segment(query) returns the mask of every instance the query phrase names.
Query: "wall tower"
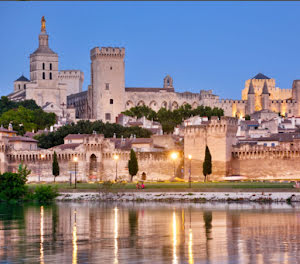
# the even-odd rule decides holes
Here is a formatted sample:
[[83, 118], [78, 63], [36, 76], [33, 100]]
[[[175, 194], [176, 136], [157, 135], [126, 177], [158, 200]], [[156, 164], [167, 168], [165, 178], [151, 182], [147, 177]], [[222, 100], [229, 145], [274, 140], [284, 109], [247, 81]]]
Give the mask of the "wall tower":
[[198, 179], [203, 179], [203, 163], [205, 156], [205, 147], [208, 146], [212, 157], [212, 177], [215, 179], [219, 179], [224, 176], [230, 175], [231, 171], [230, 163], [232, 156], [232, 147], [235, 143], [236, 137], [238, 119], [231, 117], [222, 116], [220, 120], [216, 117], [211, 117], [211, 120], [206, 124], [195, 126], [188, 126], [185, 128], [184, 139], [184, 149], [185, 171], [185, 176], [188, 177], [189, 165], [188, 155], [192, 155], [191, 168], [192, 166], [192, 177]]

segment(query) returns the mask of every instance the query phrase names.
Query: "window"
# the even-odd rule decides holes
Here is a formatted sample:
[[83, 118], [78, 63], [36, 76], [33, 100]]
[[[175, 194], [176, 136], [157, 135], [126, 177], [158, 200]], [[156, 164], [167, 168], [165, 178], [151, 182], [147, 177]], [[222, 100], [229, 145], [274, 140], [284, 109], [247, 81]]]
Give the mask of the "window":
[[274, 147], [275, 147], [275, 143], [272, 143], [271, 146]]
[[45, 70], [45, 63], [42, 64], [42, 69]]
[[49, 65], [50, 70], [52, 70], [52, 63], [50, 63], [50, 67]]
[[20, 85], [19, 83], [18, 88], [20, 91]]
[[26, 88], [26, 84], [24, 84], [24, 91]]
[[267, 143], [264, 143], [264, 146], [267, 146]]
[[52, 80], [52, 73], [50, 71], [49, 75], [49, 79]]
[[42, 79], [45, 79], [45, 72], [43, 72], [42, 75]]
[[110, 113], [106, 113], [105, 116], [106, 121], [107, 120], [111, 120], [111, 116]]
[[113, 99], [110, 99], [110, 104], [113, 104]]
[[112, 67], [110, 67], [110, 70], [112, 70]]
[[109, 83], [106, 83], [105, 85], [105, 89], [108, 90], [109, 90]]

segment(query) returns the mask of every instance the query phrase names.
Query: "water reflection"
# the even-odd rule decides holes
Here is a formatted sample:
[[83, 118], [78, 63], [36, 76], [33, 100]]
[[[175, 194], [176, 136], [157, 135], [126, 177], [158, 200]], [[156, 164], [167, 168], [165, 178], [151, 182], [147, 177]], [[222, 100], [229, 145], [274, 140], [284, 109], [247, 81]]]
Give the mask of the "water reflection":
[[40, 208], [40, 263], [43, 264], [44, 264], [44, 251], [43, 247], [44, 239], [44, 208], [42, 205]]
[[170, 204], [132, 203], [117, 204], [103, 203], [60, 203], [52, 206], [26, 206], [0, 204], [0, 263], [111, 263], [190, 263], [297, 263], [300, 258], [300, 208], [287, 206], [280, 208], [269, 206], [259, 206], [243, 209], [240, 205], [228, 210], [225, 206], [196, 204], [190, 205], [179, 204], [170, 209]]
[[174, 210], [173, 213], [173, 227], [172, 225], [173, 229], [173, 259], [172, 263], [175, 264], [179, 263], [177, 261], [176, 249], [177, 243], [177, 231], [176, 214]]
[[114, 209], [114, 263], [117, 264], [118, 262], [118, 209], [116, 206]]
[[76, 213], [77, 213], [75, 209], [74, 212], [74, 218], [73, 229], [72, 236], [73, 234], [72, 241], [73, 247], [72, 262], [73, 264], [77, 264], [77, 228], [76, 221], [77, 223], [76, 217]]

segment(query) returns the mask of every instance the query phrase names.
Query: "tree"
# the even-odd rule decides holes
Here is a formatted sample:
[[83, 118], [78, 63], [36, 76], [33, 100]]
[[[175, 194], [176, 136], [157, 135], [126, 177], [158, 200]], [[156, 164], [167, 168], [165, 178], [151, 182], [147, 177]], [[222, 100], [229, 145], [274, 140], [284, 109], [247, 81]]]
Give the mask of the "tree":
[[186, 119], [192, 116], [206, 116], [209, 118], [212, 116], [217, 116], [219, 117], [224, 115], [224, 110], [216, 107], [212, 108], [207, 106], [205, 107], [201, 105], [194, 109], [193, 110], [191, 104], [184, 104], [177, 109], [169, 110], [163, 107], [156, 112], [147, 106], [139, 106], [133, 107], [121, 113], [125, 115], [138, 118], [145, 117], [149, 120], [158, 121], [162, 125], [163, 133], [173, 133], [175, 127], [180, 124]]
[[53, 113], [47, 113], [40, 109], [36, 109], [34, 110], [28, 109], [23, 106], [17, 107], [19, 108], [11, 109], [3, 113], [0, 117], [0, 122], [4, 127], [8, 127], [9, 123], [12, 123], [14, 130], [18, 132], [19, 134], [23, 135], [26, 131], [30, 131], [34, 130], [43, 129], [52, 125], [56, 123], [56, 115]]
[[211, 155], [208, 147], [206, 144], [205, 154], [205, 158], [203, 164], [203, 174], [205, 178], [205, 182], [206, 181], [206, 177], [212, 173], [212, 166]]
[[55, 179], [58, 175], [59, 177], [59, 166], [57, 158], [57, 155], [55, 151], [54, 152], [52, 167], [52, 173], [54, 177], [54, 181], [55, 183]]
[[138, 170], [138, 163], [135, 152], [132, 148], [131, 150], [130, 155], [130, 160], [128, 162], [128, 167], [129, 173], [131, 176], [131, 180], [132, 182], [133, 176], [135, 176], [137, 174]]
[[106, 123], [101, 122], [103, 121], [98, 121], [92, 122], [88, 120], [82, 120], [74, 124], [75, 123], [70, 124], [60, 127], [57, 131], [46, 134], [39, 135], [34, 138], [39, 141], [37, 145], [41, 148], [50, 148], [64, 143], [64, 138], [69, 134], [92, 134], [94, 131], [100, 134], [102, 134], [106, 137], [114, 137], [114, 132], [119, 139], [122, 135], [124, 138], [128, 138], [132, 135], [136, 135], [137, 138], [143, 137], [144, 138], [149, 138], [152, 134], [150, 130], [144, 129], [136, 126], [132, 127], [124, 127], [118, 124]]

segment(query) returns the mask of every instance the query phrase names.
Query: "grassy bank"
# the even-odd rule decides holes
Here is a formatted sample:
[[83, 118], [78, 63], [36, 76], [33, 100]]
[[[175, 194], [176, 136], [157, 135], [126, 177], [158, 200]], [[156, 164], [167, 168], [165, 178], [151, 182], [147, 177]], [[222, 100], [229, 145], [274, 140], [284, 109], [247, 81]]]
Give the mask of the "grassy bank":
[[[207, 183], [201, 182], [192, 182], [192, 190], [203, 189], [220, 189], [221, 192], [223, 188], [224, 189], [286, 189], [297, 190], [293, 188], [294, 183], [284, 182], [211, 182]], [[109, 186], [102, 183], [77, 183], [77, 190], [95, 190], [99, 189], [108, 190], [136, 190], [136, 183], [116, 183]], [[189, 189], [189, 184], [184, 182], [160, 182], [156, 183], [145, 183], [146, 190], [154, 190], [161, 189], [165, 191], [180, 190], [180, 189], [184, 190]], [[68, 183], [56, 183], [51, 184], [47, 183], [35, 184], [28, 184], [30, 189], [34, 189], [38, 186], [42, 185], [46, 185], [57, 186], [58, 190], [70, 190], [75, 188], [73, 183], [71, 187]]]

